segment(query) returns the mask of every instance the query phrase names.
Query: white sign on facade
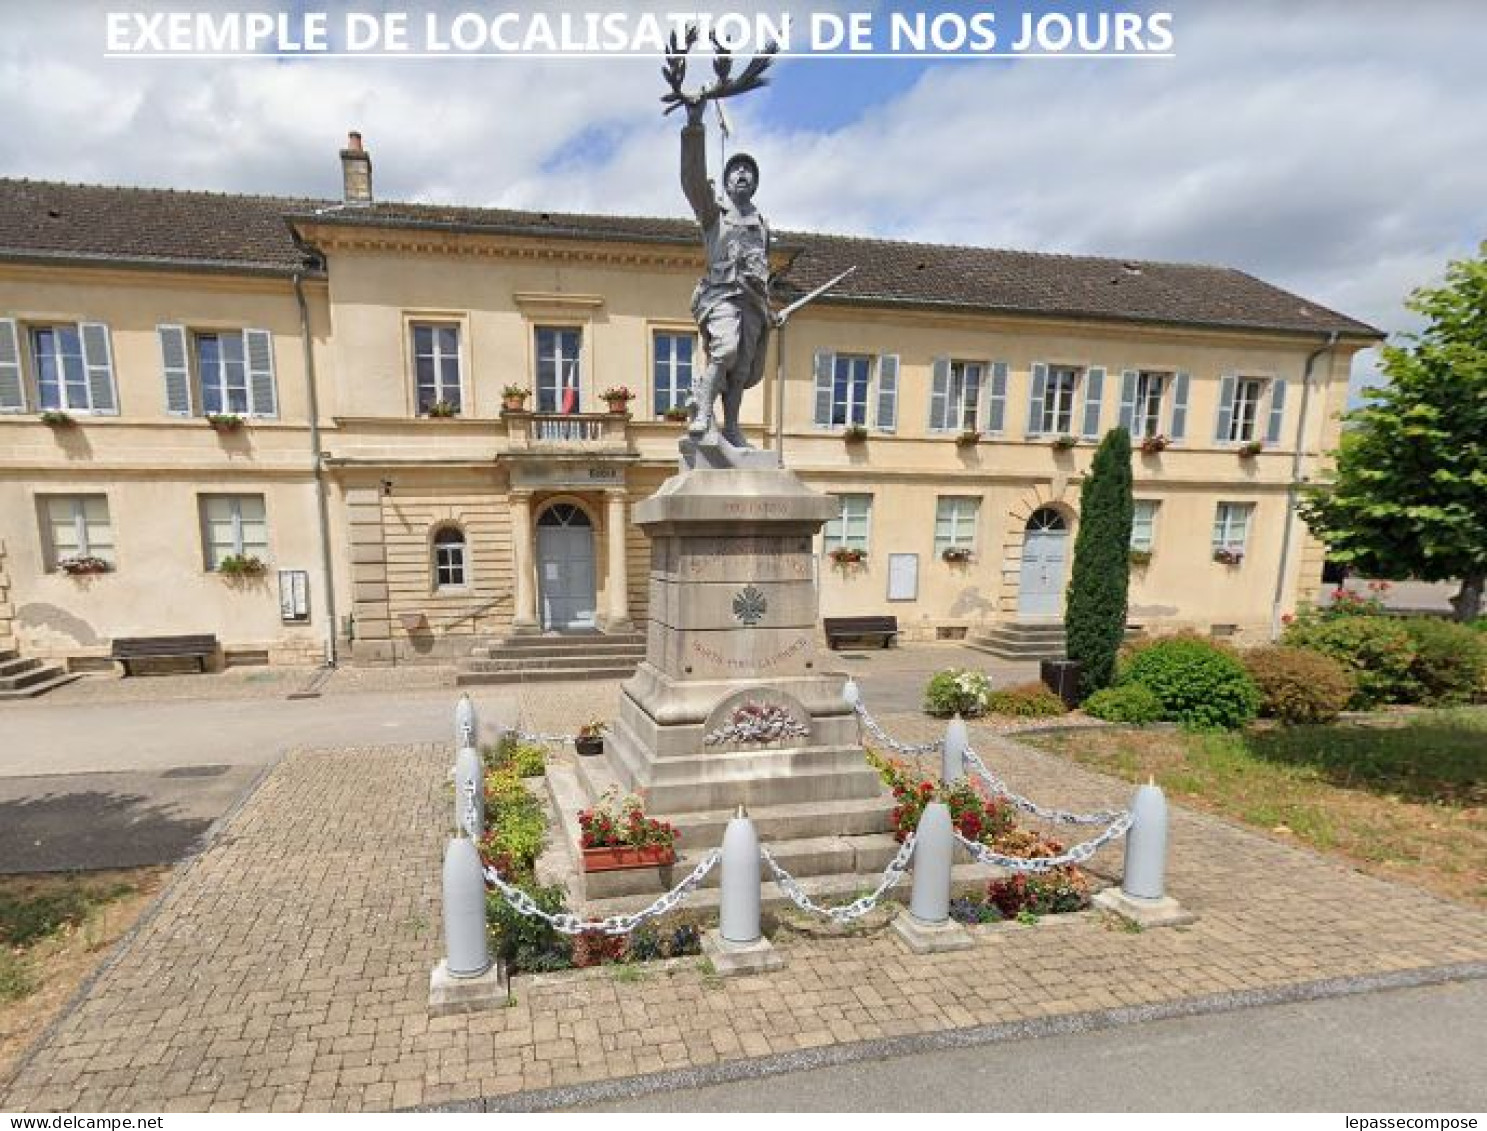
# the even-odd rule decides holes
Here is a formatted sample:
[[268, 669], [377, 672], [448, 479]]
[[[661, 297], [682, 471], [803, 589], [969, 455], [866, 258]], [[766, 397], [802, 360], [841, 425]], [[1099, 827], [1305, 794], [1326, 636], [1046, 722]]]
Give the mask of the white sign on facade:
[[888, 556], [888, 588], [887, 599], [891, 601], [912, 601], [917, 599], [918, 555], [911, 553], [895, 553]]
[[279, 570], [279, 591], [281, 610], [281, 621], [288, 623], [301, 623], [309, 621], [308, 588], [308, 570]]

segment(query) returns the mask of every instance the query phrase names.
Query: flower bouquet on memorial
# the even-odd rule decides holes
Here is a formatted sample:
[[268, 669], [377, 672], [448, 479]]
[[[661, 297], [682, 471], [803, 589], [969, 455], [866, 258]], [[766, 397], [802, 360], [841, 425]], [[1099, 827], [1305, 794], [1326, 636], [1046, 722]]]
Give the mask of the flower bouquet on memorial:
[[605, 792], [592, 807], [578, 812], [584, 869], [591, 872], [671, 865], [675, 862], [675, 844], [680, 835], [672, 823], [646, 815], [642, 799], [633, 793], [620, 799], [615, 789]]
[[580, 726], [574, 740], [577, 753], [583, 756], [595, 756], [603, 752], [603, 736], [608, 728], [608, 723], [596, 719]]

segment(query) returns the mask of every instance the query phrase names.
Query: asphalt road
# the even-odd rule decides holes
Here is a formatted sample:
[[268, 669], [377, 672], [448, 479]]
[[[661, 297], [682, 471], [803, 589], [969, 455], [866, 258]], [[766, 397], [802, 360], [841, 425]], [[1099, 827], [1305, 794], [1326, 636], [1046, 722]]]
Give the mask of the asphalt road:
[[1073, 1111], [1484, 1112], [1487, 1101], [1487, 979], [1262, 1007], [1069, 1035], [925, 1052], [779, 1075], [758, 1076], [716, 1086], [669, 1092], [575, 1109], [595, 1111], [935, 1111]]

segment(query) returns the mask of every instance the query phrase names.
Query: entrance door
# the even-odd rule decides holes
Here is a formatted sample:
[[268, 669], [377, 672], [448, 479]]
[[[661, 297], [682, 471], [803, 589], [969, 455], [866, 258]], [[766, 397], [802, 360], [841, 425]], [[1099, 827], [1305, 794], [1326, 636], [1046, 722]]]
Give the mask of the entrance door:
[[1018, 610], [1020, 615], [1057, 617], [1061, 614], [1068, 540], [1068, 530], [1064, 519], [1056, 510], [1044, 507], [1034, 512], [1027, 522], [1023, 548]]
[[570, 504], [556, 504], [542, 513], [537, 522], [537, 559], [542, 628], [548, 630], [591, 629], [595, 627], [596, 593], [593, 531], [588, 518], [579, 508]]

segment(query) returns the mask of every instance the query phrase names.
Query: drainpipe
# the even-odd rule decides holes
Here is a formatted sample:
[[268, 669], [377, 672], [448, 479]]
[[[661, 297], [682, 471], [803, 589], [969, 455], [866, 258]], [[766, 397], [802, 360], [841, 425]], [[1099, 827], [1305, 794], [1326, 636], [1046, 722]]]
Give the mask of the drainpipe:
[[1320, 357], [1334, 348], [1340, 335], [1334, 330], [1329, 333], [1324, 343], [1308, 355], [1304, 367], [1301, 400], [1283, 530], [1280, 556], [1273, 601], [1270, 639], [1275, 642], [1280, 636], [1284, 592], [1293, 538], [1293, 530], [1301, 487], [1303, 483], [1304, 441], [1311, 390], [1311, 377], [1315, 364]]
[[313, 470], [315, 484], [321, 563], [324, 583], [327, 627], [325, 649], [326, 667], [335, 667], [337, 663], [337, 610], [330, 538], [327, 491], [320, 431], [317, 383], [312, 344], [309, 309], [303, 288], [303, 270], [296, 270], [293, 275], [293, 285], [299, 310], [307, 395]]

